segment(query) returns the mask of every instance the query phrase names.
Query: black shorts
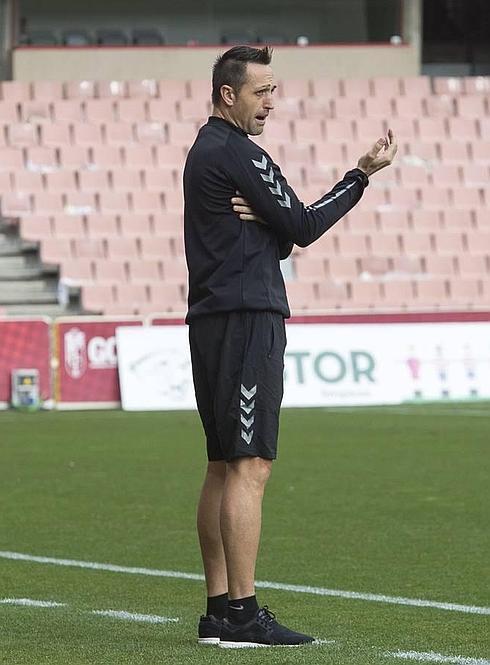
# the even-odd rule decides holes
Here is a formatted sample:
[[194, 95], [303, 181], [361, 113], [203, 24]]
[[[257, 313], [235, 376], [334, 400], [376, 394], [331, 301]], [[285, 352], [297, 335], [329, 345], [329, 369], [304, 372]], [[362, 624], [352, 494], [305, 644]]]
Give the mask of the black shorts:
[[238, 457], [251, 456], [272, 459], [276, 459], [279, 422], [279, 414], [283, 393], [284, 354], [286, 343], [284, 319], [281, 313], [246, 311], [207, 315], [194, 319], [189, 325], [189, 334], [194, 384], [198, 408], [207, 440], [207, 454], [210, 461], [231, 460]]

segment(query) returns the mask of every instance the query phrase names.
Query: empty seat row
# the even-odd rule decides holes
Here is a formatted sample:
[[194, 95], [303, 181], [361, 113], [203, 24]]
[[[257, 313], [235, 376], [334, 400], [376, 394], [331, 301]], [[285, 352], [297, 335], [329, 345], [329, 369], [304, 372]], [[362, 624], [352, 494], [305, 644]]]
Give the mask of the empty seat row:
[[60, 277], [65, 283], [79, 285], [91, 283], [133, 283], [154, 284], [162, 280], [184, 284], [187, 280], [187, 268], [183, 257], [167, 257], [159, 259], [113, 259], [109, 261], [90, 257], [63, 260], [60, 267]]
[[162, 257], [183, 257], [183, 243], [181, 235], [170, 234], [159, 236], [154, 235], [136, 238], [124, 238], [120, 237], [104, 238], [43, 238], [40, 243], [40, 257], [46, 264], [61, 264], [66, 260], [83, 258], [100, 259], [113, 259], [130, 260], [139, 258], [146, 259], [162, 259]]
[[159, 282], [154, 284], [87, 284], [82, 290], [81, 304], [85, 311], [109, 314], [137, 314], [144, 315], [156, 312], [173, 312], [184, 313], [186, 309], [186, 291], [184, 286], [176, 283]]

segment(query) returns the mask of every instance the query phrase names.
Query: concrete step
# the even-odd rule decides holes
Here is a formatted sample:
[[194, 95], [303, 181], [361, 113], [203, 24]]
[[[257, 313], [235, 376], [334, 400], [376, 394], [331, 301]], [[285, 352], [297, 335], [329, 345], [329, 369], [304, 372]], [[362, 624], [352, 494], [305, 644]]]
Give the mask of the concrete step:
[[28, 280], [41, 278], [47, 271], [41, 265], [36, 256], [20, 254], [21, 255], [0, 256], [0, 281], [20, 280], [24, 279]]
[[30, 304], [23, 304], [5, 305], [2, 308], [7, 316], [36, 316], [34, 317], [45, 316], [55, 319], [54, 318], [70, 316], [81, 316], [79, 308], [66, 308], [57, 304], [38, 304], [32, 303]]
[[57, 295], [57, 279], [47, 279], [25, 280], [18, 280], [4, 281], [0, 282], [0, 305], [15, 304], [44, 303], [56, 304], [58, 302]]

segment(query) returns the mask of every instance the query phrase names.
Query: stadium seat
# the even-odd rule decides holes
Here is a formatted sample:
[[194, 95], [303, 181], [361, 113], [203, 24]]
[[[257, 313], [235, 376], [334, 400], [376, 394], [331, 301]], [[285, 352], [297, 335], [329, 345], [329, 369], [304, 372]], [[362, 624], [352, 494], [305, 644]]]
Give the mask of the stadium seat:
[[177, 113], [179, 120], [186, 122], [196, 122], [200, 124], [204, 124], [211, 112], [211, 101], [200, 103], [193, 99], [180, 99], [177, 103]]
[[31, 241], [38, 241], [53, 237], [53, 231], [50, 218], [47, 216], [40, 216], [29, 215], [20, 218], [20, 224], [19, 229], [23, 239]]
[[484, 140], [476, 141], [472, 142], [471, 147], [471, 153], [473, 159], [476, 163], [490, 165], [490, 140]]
[[416, 303], [425, 307], [438, 308], [446, 302], [449, 294], [448, 283], [446, 279], [440, 278], [432, 278], [426, 281], [422, 280], [418, 280], [414, 283], [416, 295]]
[[108, 310], [110, 306], [115, 300], [115, 290], [112, 285], [88, 284], [83, 287], [81, 291], [81, 303], [84, 310], [90, 312], [99, 313], [103, 313]]
[[0, 95], [2, 100], [8, 100], [11, 102], [19, 102], [31, 100], [31, 84], [28, 82], [11, 80], [7, 81], [0, 82]]
[[64, 124], [59, 123], [55, 124], [45, 124], [40, 127], [41, 144], [46, 147], [52, 147], [71, 146], [72, 142], [71, 132], [71, 128], [69, 124]]
[[163, 262], [162, 269], [163, 267], [163, 275], [166, 282], [176, 282], [180, 284], [186, 283], [188, 274], [186, 265], [184, 261], [180, 259], [172, 259], [167, 257]]
[[92, 259], [78, 259], [70, 258], [70, 259], [61, 263], [60, 270], [60, 276], [61, 280], [66, 282], [68, 280], [72, 283], [79, 285], [94, 281], [94, 271]]
[[57, 193], [42, 191], [38, 191], [32, 198], [34, 199], [33, 204], [33, 208], [36, 214], [60, 214], [64, 212], [64, 207], [63, 196], [59, 192]]
[[7, 144], [14, 148], [30, 147], [38, 145], [39, 139], [36, 126], [29, 123], [12, 123], [7, 128]]
[[[360, 273], [359, 260], [356, 256], [351, 257], [347, 256], [329, 256], [326, 262], [328, 267], [327, 274], [331, 280], [349, 281], [357, 279]], [[318, 273], [316, 278], [316, 282], [320, 280], [322, 274]], [[307, 257], [307, 262], [312, 261], [313, 257]], [[325, 258], [320, 259], [325, 261]]]
[[404, 77], [401, 81], [402, 89], [405, 96], [409, 98], [423, 98], [431, 95], [432, 93], [430, 78], [427, 76], [417, 76], [415, 77]]
[[74, 171], [63, 170], [48, 173], [44, 176], [47, 190], [51, 192], [64, 192], [77, 189], [76, 175]]
[[481, 303], [487, 305], [489, 304], [482, 299], [481, 282], [479, 279], [458, 276], [449, 281], [449, 287], [451, 302], [466, 306], [474, 306]]
[[194, 143], [197, 133], [197, 129], [195, 123], [189, 122], [185, 123], [181, 122], [167, 122], [168, 140], [170, 144], [174, 145], [190, 147]]
[[141, 238], [141, 247], [142, 257], [145, 259], [165, 259], [165, 257], [171, 257], [175, 256], [172, 240], [171, 236], [164, 237], [162, 236], [150, 236]]
[[63, 83], [59, 81], [33, 81], [31, 88], [32, 98], [38, 101], [44, 101], [50, 103], [54, 100], [63, 98]]
[[473, 211], [470, 209], [456, 209], [452, 207], [448, 207], [442, 211], [442, 215], [443, 225], [446, 230], [464, 230], [473, 228], [474, 225], [473, 220]]
[[110, 180], [112, 188], [117, 191], [133, 191], [142, 189], [142, 172], [140, 168], [119, 167], [111, 169], [110, 173], [111, 175]]
[[403, 249], [403, 253], [408, 256], [412, 256], [414, 255], [418, 256], [430, 253], [432, 252], [434, 243], [433, 234], [429, 232], [417, 231], [413, 231], [400, 234], [400, 237]]
[[340, 79], [330, 78], [318, 78], [311, 81], [311, 86], [312, 96], [317, 98], [332, 99], [336, 98], [342, 94], [340, 86]]
[[[189, 97], [189, 84], [182, 80], [165, 79], [158, 82], [159, 92], [158, 96], [162, 99], [171, 99], [175, 100]], [[211, 82], [204, 82], [208, 86], [209, 98], [211, 94]], [[204, 98], [206, 98], [206, 94], [203, 94]]]
[[316, 118], [325, 119], [334, 117], [333, 112], [333, 100], [329, 97], [314, 97], [310, 98], [303, 99], [303, 108], [305, 117], [311, 119]]
[[40, 245], [40, 258], [43, 264], [60, 264], [65, 261], [73, 255], [72, 248], [72, 241], [67, 238], [62, 239], [56, 238], [43, 238]]
[[153, 79], [143, 79], [141, 80], [133, 80], [128, 82], [128, 96], [131, 98], [138, 98], [151, 99], [159, 96], [159, 91], [158, 82]]
[[490, 232], [488, 229], [488, 222], [486, 227], [483, 231], [478, 230], [468, 231], [465, 233], [467, 245], [467, 250], [470, 254], [490, 256]]
[[152, 215], [153, 231], [156, 235], [163, 235], [170, 234], [183, 235], [183, 211], [177, 212], [167, 212]]
[[115, 112], [115, 102], [111, 99], [85, 99], [85, 109], [86, 119], [90, 122], [101, 123], [116, 121]]
[[371, 79], [371, 88], [372, 92], [376, 97], [396, 99], [398, 97], [402, 94], [400, 83], [400, 79], [397, 77], [377, 77]]
[[105, 169], [87, 170], [82, 170], [77, 171], [77, 174], [79, 185], [81, 191], [90, 192], [97, 192], [107, 188], [109, 188], [109, 171]]
[[71, 81], [65, 82], [64, 87], [65, 95], [66, 99], [90, 99], [95, 97], [96, 93], [96, 86], [95, 81], [87, 80], [82, 80], [78, 81]]
[[325, 278], [326, 274], [326, 263], [324, 257], [319, 257], [312, 256], [303, 258], [297, 257], [294, 260], [294, 271], [297, 279], [301, 281], [317, 281]]
[[3, 217], [19, 217], [32, 211], [33, 205], [32, 197], [29, 193], [13, 192], [5, 192], [1, 194], [0, 203], [0, 212]]
[[56, 99], [53, 103], [53, 114], [55, 122], [68, 123], [74, 122], [77, 123], [81, 123], [84, 119], [84, 114], [82, 105], [78, 99]]
[[384, 232], [385, 233], [372, 235], [369, 240], [370, 248], [370, 253], [372, 256], [393, 257], [401, 254], [401, 250], [400, 237], [399, 233], [393, 232], [392, 233]]
[[467, 95], [480, 94], [490, 95], [490, 77], [486, 76], [473, 76], [471, 77], [464, 77], [464, 88]]
[[89, 149], [87, 147], [79, 146], [73, 146], [63, 145], [65, 146], [60, 146], [58, 151], [60, 166], [66, 168], [80, 170], [91, 168], [95, 166], [91, 160]]
[[109, 146], [100, 144], [92, 146], [90, 150], [91, 159], [90, 163], [94, 167], [108, 170], [115, 167], [122, 167], [122, 159], [121, 148], [117, 146]]
[[486, 185], [490, 180], [490, 170], [488, 166], [489, 165], [468, 163], [462, 166], [463, 178], [464, 183], [469, 186]]
[[123, 46], [127, 45], [129, 40], [125, 32], [119, 29], [113, 28], [99, 28], [95, 32], [96, 43], [103, 46]]
[[94, 214], [91, 214], [86, 217], [86, 227], [89, 238], [102, 238], [115, 237], [119, 234], [118, 227], [117, 218], [115, 214], [103, 213], [98, 213]]
[[17, 102], [13, 102], [8, 100], [2, 100], [0, 103], [0, 122], [4, 123], [17, 122], [20, 120], [19, 105]]
[[[117, 120], [122, 123], [144, 122], [148, 120], [147, 109], [147, 102], [141, 98], [136, 98], [134, 99], [120, 99], [116, 101], [115, 109]], [[111, 119], [107, 119], [108, 122]]]
[[127, 85], [126, 81], [116, 80], [102, 80], [96, 82], [96, 96], [101, 99], [115, 99], [127, 97]]
[[156, 282], [162, 279], [162, 270], [160, 261], [156, 259], [153, 260], [147, 259], [145, 260], [129, 261], [129, 274], [131, 282], [136, 283], [145, 283]]
[[[391, 123], [393, 122], [393, 117], [395, 114], [395, 107], [392, 99], [375, 97], [373, 98], [368, 98], [364, 99], [364, 107], [367, 118], [379, 120], [385, 120]], [[372, 143], [377, 139], [373, 137]]]
[[311, 309], [315, 300], [315, 293], [314, 284], [311, 282], [293, 281], [289, 281], [286, 286], [287, 296], [290, 307], [293, 312], [302, 310]]
[[139, 46], [159, 46], [164, 44], [164, 39], [162, 34], [159, 29], [153, 28], [134, 28], [131, 33], [131, 40], [134, 45]]
[[54, 215], [52, 225], [54, 237], [61, 238], [75, 239], [76, 238], [83, 238], [85, 234], [83, 218], [79, 216]]
[[467, 140], [469, 141], [477, 139], [479, 135], [478, 128], [478, 123], [473, 117], [466, 117], [462, 117], [450, 118], [447, 120], [449, 133], [450, 138], [457, 141], [463, 141]]
[[136, 212], [120, 214], [120, 229], [122, 237], [136, 237], [147, 236], [151, 234], [152, 230], [151, 220], [149, 215]]
[[464, 93], [465, 86], [464, 85], [464, 79], [461, 77], [434, 77], [433, 82], [432, 80], [434, 93], [438, 95], [451, 94], [459, 95]]
[[468, 142], [464, 141], [453, 141], [441, 141], [439, 148], [440, 150], [440, 159], [447, 164], [455, 164], [460, 165], [465, 163], [469, 157]]
[[448, 276], [456, 274], [456, 261], [455, 257], [451, 255], [445, 256], [441, 256], [433, 253], [429, 253], [423, 258], [424, 272], [431, 277], [435, 276], [439, 277], [444, 276]]
[[436, 250], [439, 255], [457, 255], [465, 251], [464, 234], [456, 231], [440, 231], [435, 237]]
[[125, 122], [118, 122], [116, 123], [108, 123], [104, 126], [105, 140], [107, 145], [118, 146], [125, 146], [134, 142], [133, 126]]
[[64, 209], [67, 214], [74, 215], [87, 215], [96, 212], [97, 208], [97, 203], [94, 193], [78, 191], [78, 192], [73, 191], [71, 192], [66, 192], [64, 197], [65, 201]]
[[443, 141], [447, 139], [447, 128], [445, 119], [439, 118], [429, 118], [419, 117], [417, 120], [419, 136], [421, 141], [427, 140], [434, 141], [436, 140]]
[[350, 118], [355, 119], [364, 117], [364, 103], [362, 99], [347, 97], [338, 97], [333, 100], [333, 117], [338, 118]]
[[130, 211], [130, 195], [128, 192], [120, 191], [113, 191], [108, 190], [102, 191], [98, 194], [98, 208], [102, 214], [111, 214], [124, 213]]
[[303, 99], [311, 96], [311, 84], [309, 80], [305, 79], [286, 79], [278, 81], [278, 91], [280, 97], [285, 98]]
[[79, 238], [73, 240], [73, 255], [77, 258], [83, 258], [100, 259], [106, 257], [105, 245], [103, 240], [99, 238]]
[[430, 117], [447, 118], [455, 115], [457, 110], [456, 101], [454, 97], [449, 95], [440, 95], [438, 96], [434, 96], [428, 97], [423, 100], [423, 107], [426, 115]]
[[488, 258], [486, 255], [476, 255], [465, 253], [461, 253], [457, 258], [457, 265], [459, 274], [466, 277], [478, 277], [482, 279], [489, 279], [488, 274], [490, 270], [490, 266]]
[[457, 105], [458, 115], [462, 118], [479, 118], [484, 117], [487, 113], [487, 103], [485, 97], [476, 95], [458, 96]]
[[124, 259], [117, 260], [113, 259], [110, 261], [98, 261], [95, 263], [96, 281], [100, 284], [112, 284], [123, 283], [127, 281], [127, 276], [126, 263]]
[[43, 178], [41, 173], [21, 170], [13, 172], [13, 179], [14, 189], [19, 193], [23, 193], [27, 194], [44, 191], [45, 188]]
[[412, 279], [397, 279], [395, 280], [386, 281], [381, 284], [382, 298], [382, 304], [390, 308], [399, 308], [401, 307], [405, 309], [412, 305], [414, 298], [414, 287]]
[[382, 209], [377, 212], [377, 217], [379, 221], [379, 227], [382, 232], [407, 231], [411, 228], [410, 219], [408, 210], [398, 209]]
[[166, 142], [166, 132], [165, 125], [160, 122], [146, 122], [144, 123], [137, 123], [135, 127], [136, 139], [142, 144], [148, 144], [157, 145]]
[[351, 284], [351, 291], [350, 295], [352, 304], [356, 307], [369, 308], [373, 308], [379, 305], [381, 298], [380, 283], [377, 281], [353, 281]]

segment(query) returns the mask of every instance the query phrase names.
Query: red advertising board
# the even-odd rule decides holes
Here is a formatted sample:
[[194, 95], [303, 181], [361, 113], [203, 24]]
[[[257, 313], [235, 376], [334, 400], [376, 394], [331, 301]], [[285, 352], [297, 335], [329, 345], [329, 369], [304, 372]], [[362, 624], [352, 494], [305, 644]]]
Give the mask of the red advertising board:
[[35, 369], [39, 370], [40, 388], [40, 394], [42, 401], [48, 404], [52, 399], [51, 358], [50, 320], [46, 318], [8, 318], [0, 320], [0, 407], [5, 408], [11, 402], [11, 372], [15, 369]]
[[120, 391], [118, 374], [115, 329], [120, 326], [143, 325], [142, 319], [131, 317], [126, 318], [94, 317], [72, 317], [57, 319], [55, 327], [55, 345], [58, 362], [56, 389], [56, 397], [59, 408], [103, 408], [120, 405]]

